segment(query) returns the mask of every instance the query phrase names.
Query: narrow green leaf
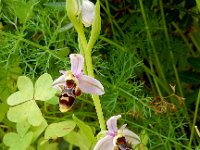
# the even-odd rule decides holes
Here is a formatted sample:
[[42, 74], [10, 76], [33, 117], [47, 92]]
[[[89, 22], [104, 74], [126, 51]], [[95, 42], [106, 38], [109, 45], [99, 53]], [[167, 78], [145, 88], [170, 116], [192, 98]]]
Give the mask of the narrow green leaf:
[[53, 123], [48, 126], [45, 132], [45, 139], [55, 139], [59, 137], [62, 137], [66, 135], [74, 129], [76, 125], [74, 121], [70, 120], [66, 120], [68, 121], [65, 121], [57, 123]]
[[53, 82], [52, 78], [49, 74], [45, 73], [46, 74], [41, 75], [38, 79], [35, 84], [35, 94], [34, 96], [35, 100], [40, 100], [44, 101], [48, 100], [54, 96], [56, 92], [56, 90], [52, 88], [52, 84]]
[[73, 119], [80, 129], [91, 142], [95, 142], [96, 140], [96, 139], [93, 133], [91, 128], [86, 124], [82, 121], [78, 119], [74, 114], [72, 118], [73, 118]]
[[37, 105], [35, 101], [33, 100], [29, 101], [24, 103], [10, 108], [7, 114], [7, 116], [10, 121], [18, 123], [21, 122], [28, 120], [29, 123], [34, 126], [38, 126], [42, 123], [43, 119], [43, 117], [40, 110]]
[[141, 142], [145, 145], [147, 145], [149, 140], [149, 137], [145, 130], [143, 130], [140, 135], [141, 139]]
[[197, 7], [200, 13], [200, 0], [196, 0]]
[[4, 119], [5, 115], [6, 114], [8, 109], [8, 105], [4, 103], [0, 103], [0, 122]]

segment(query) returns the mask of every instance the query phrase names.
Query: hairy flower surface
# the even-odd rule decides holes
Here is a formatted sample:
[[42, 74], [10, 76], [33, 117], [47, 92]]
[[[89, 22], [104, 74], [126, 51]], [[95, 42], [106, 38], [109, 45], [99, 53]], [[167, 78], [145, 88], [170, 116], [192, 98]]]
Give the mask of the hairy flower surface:
[[[121, 150], [127, 150], [131, 149], [131, 146], [135, 144], [139, 144], [140, 143], [140, 139], [138, 135], [137, 135], [133, 132], [125, 128], [126, 126], [126, 124], [125, 124], [119, 129], [118, 130], [117, 123], [117, 119], [118, 119], [122, 116], [120, 115], [116, 116], [112, 116], [107, 122], [107, 126], [108, 130], [107, 131], [107, 135], [98, 141], [94, 148], [94, 150], [112, 150], [115, 148], [117, 148]], [[119, 140], [124, 139], [121, 141]]]
[[102, 84], [96, 79], [94, 78], [83, 74], [84, 59], [82, 55], [80, 54], [70, 54], [70, 56], [71, 70], [67, 71], [60, 71], [60, 72], [62, 75], [57, 79], [53, 82], [53, 87], [61, 91], [63, 90], [59, 87], [62, 87], [63, 86], [67, 88], [70, 88], [69, 81], [73, 81], [75, 85], [72, 86], [80, 88], [81, 92], [86, 93], [94, 94], [99, 95], [103, 95], [104, 93], [104, 88]]

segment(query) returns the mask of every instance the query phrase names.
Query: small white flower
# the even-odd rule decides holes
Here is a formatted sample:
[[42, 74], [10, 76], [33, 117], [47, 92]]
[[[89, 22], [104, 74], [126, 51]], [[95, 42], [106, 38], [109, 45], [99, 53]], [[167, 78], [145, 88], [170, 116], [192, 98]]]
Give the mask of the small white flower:
[[118, 130], [117, 123], [117, 119], [118, 119], [122, 116], [120, 115], [116, 116], [112, 116], [109, 120], [108, 118], [107, 124], [108, 132], [107, 130], [107, 135], [98, 141], [94, 148], [94, 150], [112, 150], [117, 146], [121, 149], [124, 149], [124, 145], [117, 145], [116, 141], [118, 139], [123, 137], [125, 140], [124, 142], [132, 145], [141, 143], [140, 142], [140, 139], [138, 135], [137, 135], [133, 132], [125, 128], [126, 126], [126, 124], [125, 124], [119, 129]]

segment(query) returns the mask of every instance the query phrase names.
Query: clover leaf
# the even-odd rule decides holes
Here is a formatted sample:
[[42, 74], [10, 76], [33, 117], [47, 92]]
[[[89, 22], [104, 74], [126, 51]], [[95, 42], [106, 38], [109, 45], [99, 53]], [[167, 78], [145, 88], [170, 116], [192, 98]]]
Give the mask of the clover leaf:
[[66, 120], [68, 121], [64, 121], [57, 123], [53, 123], [49, 125], [46, 129], [45, 134], [45, 136], [44, 136], [46, 140], [51, 139], [55, 139], [59, 137], [62, 137], [66, 135], [70, 132], [75, 128], [76, 124], [75, 122], [71, 120]]
[[33, 133], [33, 137], [32, 141], [35, 141], [41, 134], [45, 129], [47, 126], [48, 125], [45, 119], [43, 117], [43, 119], [42, 123], [38, 126], [34, 127], [33, 125], [30, 129], [30, 131], [34, 132]]
[[5, 145], [10, 147], [9, 150], [24, 150], [29, 147], [30, 143], [31, 145], [32, 136], [33, 136], [32, 132], [29, 132], [23, 136], [21, 136], [18, 134], [13, 132], [9, 132], [11, 133], [8, 133], [4, 136], [3, 141]]
[[19, 77], [17, 82], [17, 86], [19, 90], [8, 97], [7, 102], [10, 106], [14, 106], [9, 109], [9, 110], [7, 114], [9, 120], [17, 123], [27, 121], [33, 126], [38, 126], [42, 123], [43, 119], [43, 117], [40, 110], [35, 101], [35, 100], [39, 100], [44, 101], [51, 99], [55, 94], [56, 90], [52, 88], [52, 85], [53, 81], [50, 75], [46, 73], [42, 75], [41, 75], [36, 82], [34, 87], [32, 82], [28, 77], [24, 76]]
[[17, 123], [22, 122], [27, 120], [30, 124], [34, 126], [38, 126], [42, 123], [43, 119], [42, 113], [41, 112], [39, 108], [34, 100], [31, 100], [27, 102], [10, 108], [8, 111], [7, 116], [10, 121], [15, 122]]
[[12, 106], [28, 101], [32, 99], [33, 99], [33, 92], [34, 94], [33, 84], [32, 82], [28, 77], [24, 76], [20, 76], [18, 79], [17, 84], [18, 89], [20, 90], [10, 95], [7, 100], [8, 105]]
[[30, 124], [26, 121], [18, 123], [17, 123], [16, 127], [17, 131], [20, 136], [24, 136], [26, 134], [30, 127]]
[[52, 85], [53, 81], [50, 75], [46, 73], [42, 75], [41, 75], [38, 79], [35, 84], [35, 90], [34, 99], [37, 100], [45, 101], [50, 99], [55, 95], [56, 91], [53, 87], [52, 89]]

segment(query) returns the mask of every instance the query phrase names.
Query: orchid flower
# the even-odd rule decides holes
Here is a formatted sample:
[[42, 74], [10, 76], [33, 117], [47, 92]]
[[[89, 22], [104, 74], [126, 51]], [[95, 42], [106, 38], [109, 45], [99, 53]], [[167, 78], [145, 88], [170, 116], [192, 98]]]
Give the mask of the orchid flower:
[[[106, 131], [107, 135], [98, 141], [94, 148], [94, 150], [112, 150], [117, 147], [118, 149], [122, 150], [133, 149], [131, 148], [130, 148], [132, 145], [141, 143], [140, 142], [140, 139], [138, 135], [137, 135], [133, 132], [125, 128], [126, 126], [126, 124], [125, 124], [119, 129], [118, 130], [117, 123], [117, 119], [121, 118], [121, 115], [116, 115], [118, 116], [112, 116], [107, 122], [107, 126], [108, 130]], [[126, 140], [119, 143], [118, 144], [118, 139], [123, 139]], [[130, 147], [129, 147], [125, 147], [129, 145], [131, 146]], [[123, 143], [125, 144], [122, 144]]]
[[75, 82], [76, 87], [80, 88], [81, 92], [86, 93], [94, 94], [99, 95], [103, 95], [104, 93], [104, 88], [103, 86], [98, 80], [94, 78], [83, 74], [84, 59], [82, 55], [80, 54], [70, 54], [70, 56], [71, 70], [67, 71], [65, 71], [61, 70], [60, 72], [62, 75], [57, 79], [53, 82], [53, 87], [61, 91], [62, 91], [62, 86], [63, 86], [67, 88], [71, 88], [68, 86], [70, 86], [68, 81], [72, 81]]

